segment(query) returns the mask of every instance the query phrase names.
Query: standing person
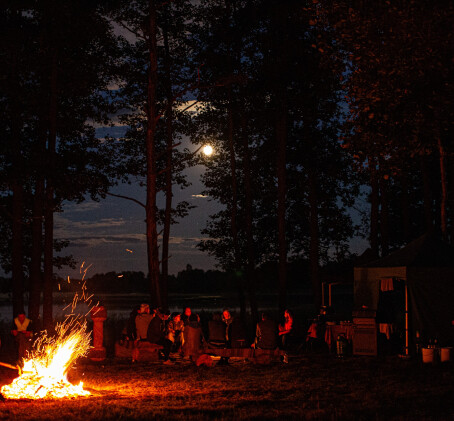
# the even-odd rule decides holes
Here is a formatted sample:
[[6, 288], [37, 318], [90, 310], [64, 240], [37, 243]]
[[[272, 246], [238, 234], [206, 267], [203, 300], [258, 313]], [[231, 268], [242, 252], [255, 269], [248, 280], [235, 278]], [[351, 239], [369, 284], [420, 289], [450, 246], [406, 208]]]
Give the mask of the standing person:
[[262, 313], [261, 320], [257, 323], [256, 330], [256, 337], [254, 343], [250, 346], [257, 349], [275, 350], [277, 346], [277, 336], [278, 330], [275, 321], [271, 319], [267, 313]]
[[225, 325], [225, 335], [226, 341], [228, 345], [230, 344], [231, 336], [231, 327], [233, 320], [233, 318], [230, 313], [228, 309], [224, 309], [221, 317], [222, 321]]
[[170, 315], [170, 311], [159, 308], [156, 313], [155, 317], [151, 321], [148, 327], [148, 331], [147, 338], [150, 343], [158, 344], [163, 346], [163, 364], [170, 365], [174, 364], [169, 357], [172, 343], [166, 336], [166, 323]]
[[126, 337], [124, 338], [128, 341], [132, 341], [136, 340], [137, 336], [136, 324], [135, 322], [136, 318], [140, 313], [140, 309], [141, 309], [140, 305], [133, 307], [126, 325]]
[[294, 317], [293, 319], [293, 314], [290, 310], [286, 309], [284, 312], [284, 323], [279, 325], [279, 331], [280, 341], [282, 345], [283, 349], [287, 349], [291, 341], [291, 337], [293, 333], [293, 323]]
[[18, 349], [18, 359], [21, 360], [26, 356], [27, 352], [31, 350], [32, 328], [32, 321], [26, 317], [25, 312], [21, 311], [23, 312], [19, 312], [16, 318], [14, 318], [13, 328], [11, 332], [15, 339], [16, 344]]
[[[230, 313], [228, 309], [224, 309], [221, 316], [221, 319], [225, 326], [225, 337], [226, 347], [229, 348], [231, 347], [231, 327], [233, 322], [233, 318]], [[229, 363], [229, 358], [227, 357], [221, 357], [221, 358], [218, 364], [221, 365], [228, 365]]]

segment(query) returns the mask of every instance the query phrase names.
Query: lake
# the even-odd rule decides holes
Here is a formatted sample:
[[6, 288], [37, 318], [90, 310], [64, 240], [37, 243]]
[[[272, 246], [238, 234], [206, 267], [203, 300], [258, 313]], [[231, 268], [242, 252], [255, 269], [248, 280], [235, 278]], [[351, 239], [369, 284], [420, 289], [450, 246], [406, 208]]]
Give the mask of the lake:
[[[236, 294], [228, 293], [219, 294], [169, 294], [169, 311], [174, 312], [181, 312], [186, 307], [190, 307], [194, 313], [207, 312], [219, 312], [228, 307], [234, 313], [239, 313], [238, 298]], [[150, 302], [150, 296], [146, 294], [129, 293], [131, 294], [98, 294], [93, 297], [91, 306], [96, 305], [97, 302], [106, 307], [109, 318], [127, 319], [134, 306]], [[314, 312], [312, 301], [312, 295], [310, 291], [297, 291], [288, 294], [288, 308], [292, 309], [294, 313], [310, 317]], [[74, 299], [74, 293], [54, 293], [54, 317], [58, 320], [71, 313], [71, 304]], [[352, 295], [349, 290], [339, 290], [333, 292], [333, 306], [339, 312], [350, 312], [352, 305]], [[278, 296], [274, 293], [262, 293], [257, 293], [257, 300], [259, 311], [267, 311], [273, 314], [277, 312], [278, 304]], [[0, 294], [0, 321], [12, 321], [12, 303], [10, 294]], [[90, 311], [85, 303], [78, 303], [74, 313], [81, 314], [86, 314]]]

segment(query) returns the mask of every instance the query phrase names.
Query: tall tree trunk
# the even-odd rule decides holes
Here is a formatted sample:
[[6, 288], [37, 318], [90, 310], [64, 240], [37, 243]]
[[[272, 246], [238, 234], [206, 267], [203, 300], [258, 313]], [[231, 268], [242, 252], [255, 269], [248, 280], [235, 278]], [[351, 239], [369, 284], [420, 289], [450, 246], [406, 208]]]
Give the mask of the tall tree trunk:
[[165, 116], [166, 128], [166, 138], [167, 154], [165, 178], [165, 208], [162, 247], [162, 252], [161, 265], [162, 269], [161, 280], [161, 291], [162, 305], [167, 307], [168, 295], [168, 269], [170, 232], [172, 208], [172, 198], [173, 194], [172, 190], [173, 154], [173, 127], [172, 122], [173, 117], [172, 113], [173, 103], [170, 64], [170, 53], [167, 26], [164, 26], [163, 30], [164, 48], [165, 50], [164, 65], [166, 77], [165, 79], [167, 103]]
[[44, 212], [44, 274], [43, 297], [43, 324], [45, 329], [49, 332], [54, 331], [53, 310], [53, 289], [54, 285], [53, 266], [54, 218], [54, 199], [53, 170], [55, 166], [56, 143], [57, 131], [57, 102], [58, 98], [57, 91], [57, 80], [58, 76], [57, 57], [57, 51], [53, 50], [52, 56], [50, 86], [49, 122], [48, 145], [47, 151], [48, 157], [47, 179], [45, 189], [46, 204]]
[[381, 248], [382, 256], [385, 256], [389, 254], [389, 216], [388, 193], [388, 181], [382, 176], [379, 177], [380, 201], [380, 232]]
[[154, 0], [149, 0], [149, 7], [148, 42], [149, 66], [147, 88], [147, 121], [146, 144], [147, 181], [146, 196], [146, 225], [147, 255], [150, 285], [151, 301], [154, 306], [162, 306], [162, 300], [160, 288], [159, 271], [159, 259], [157, 225], [157, 208], [156, 204], [157, 186], [157, 177], [155, 141], [156, 124], [157, 120], [156, 105], [157, 69], [157, 42], [156, 5]]
[[309, 194], [310, 216], [310, 264], [311, 280], [314, 300], [315, 310], [317, 311], [321, 305], [321, 285], [319, 265], [319, 228], [318, 195], [318, 188], [317, 177], [315, 168], [311, 168], [309, 171]]
[[454, 152], [452, 152], [447, 156], [449, 156], [448, 161], [448, 171], [449, 177], [448, 188], [449, 194], [448, 192], [449, 206], [449, 218], [450, 224], [449, 228], [450, 236], [450, 244], [453, 245], [454, 243]]
[[[18, 53], [14, 48], [10, 51], [11, 57], [11, 63], [9, 77], [10, 90], [11, 94], [9, 99], [11, 107], [10, 124], [10, 137], [12, 156], [11, 155], [12, 167], [12, 183], [11, 187], [12, 195], [12, 247], [11, 251], [12, 267], [12, 283], [13, 317], [17, 316], [18, 312], [24, 311], [24, 299], [23, 295], [24, 289], [22, 221], [24, 212], [23, 167], [21, 145], [21, 116], [19, 100], [17, 96], [19, 91], [18, 69]], [[15, 17], [19, 20], [19, 14], [18, 10], [14, 10]]]
[[255, 325], [258, 321], [258, 312], [256, 296], [255, 292], [256, 290], [255, 254], [254, 240], [253, 235], [253, 209], [252, 186], [251, 163], [251, 156], [249, 146], [247, 133], [246, 120], [243, 114], [241, 122], [243, 143], [243, 159], [244, 165], [243, 172], [245, 191], [245, 208], [246, 230], [247, 256], [247, 264], [246, 279], [252, 318]]
[[30, 285], [29, 310], [29, 318], [33, 321], [35, 330], [40, 328], [40, 305], [43, 279], [42, 272], [42, 262], [43, 246], [42, 242], [43, 238], [43, 210], [44, 178], [39, 174], [37, 174], [33, 203], [32, 236], [31, 263], [30, 264], [30, 277], [29, 281]]
[[15, 177], [12, 184], [12, 208], [13, 212], [12, 229], [12, 288], [13, 310], [13, 317], [16, 317], [18, 313], [24, 311], [24, 300], [23, 296], [24, 288], [23, 260], [22, 233], [22, 221], [24, 205], [23, 188], [21, 181], [18, 177]]
[[430, 180], [430, 172], [428, 166], [428, 157], [425, 155], [421, 155], [421, 166], [423, 186], [423, 199], [424, 217], [424, 221], [425, 231], [432, 231], [434, 223], [433, 220], [433, 213], [432, 192]]
[[278, 266], [279, 292], [279, 307], [281, 314], [287, 306], [287, 254], [286, 231], [286, 144], [287, 132], [286, 128], [287, 122], [286, 107], [282, 103], [277, 111], [276, 131], [277, 145], [277, 203], [278, 246], [279, 261]]
[[[245, 320], [246, 312], [246, 307], [244, 290], [243, 285], [243, 279], [240, 250], [238, 238], [238, 226], [237, 215], [238, 209], [236, 165], [234, 141], [234, 131], [233, 110], [233, 106], [231, 102], [231, 89], [229, 88], [228, 118], [228, 142], [230, 162], [231, 186], [232, 195], [230, 216], [231, 222], [231, 230], [234, 253], [234, 270], [236, 274], [235, 277], [236, 280], [240, 306], [240, 316], [242, 320]], [[240, 272], [242, 275], [238, 276]]]
[[410, 203], [408, 185], [408, 179], [406, 169], [404, 169], [400, 176], [401, 190], [402, 190], [401, 195], [402, 222], [403, 228], [403, 238], [405, 243], [408, 243], [411, 239], [411, 226], [410, 207]]
[[43, 247], [43, 223], [45, 183], [45, 171], [47, 135], [47, 119], [44, 113], [41, 113], [39, 121], [39, 136], [38, 141], [34, 149], [34, 160], [36, 164], [35, 173], [36, 173], [35, 190], [33, 198], [32, 219], [32, 244], [30, 268], [30, 279], [29, 318], [33, 321], [35, 329], [41, 329], [43, 326], [40, 317], [41, 295], [43, 287], [43, 271], [42, 267]]
[[370, 198], [371, 205], [370, 222], [370, 235], [369, 240], [371, 249], [374, 255], [378, 257], [379, 255], [379, 241], [378, 237], [379, 219], [379, 191], [378, 178], [375, 158], [369, 158], [370, 184], [371, 189]]
[[441, 194], [440, 217], [441, 229], [442, 237], [444, 241], [448, 241], [447, 210], [447, 177], [446, 160], [444, 147], [441, 138], [438, 134], [437, 140], [439, 155], [440, 174], [441, 180]]

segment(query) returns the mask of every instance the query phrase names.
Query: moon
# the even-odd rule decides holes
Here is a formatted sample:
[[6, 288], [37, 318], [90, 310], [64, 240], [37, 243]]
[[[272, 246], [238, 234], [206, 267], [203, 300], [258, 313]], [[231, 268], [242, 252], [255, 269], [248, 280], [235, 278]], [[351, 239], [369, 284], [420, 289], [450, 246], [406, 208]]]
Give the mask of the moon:
[[213, 151], [213, 148], [209, 145], [205, 145], [203, 148], [203, 153], [207, 156], [208, 156], [212, 155]]

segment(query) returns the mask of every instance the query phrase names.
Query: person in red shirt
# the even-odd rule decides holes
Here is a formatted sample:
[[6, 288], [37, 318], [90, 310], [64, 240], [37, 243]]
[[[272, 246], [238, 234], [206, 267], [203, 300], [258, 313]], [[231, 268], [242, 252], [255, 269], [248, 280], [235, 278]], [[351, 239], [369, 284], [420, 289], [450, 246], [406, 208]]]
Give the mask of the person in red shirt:
[[288, 309], [287, 308], [284, 312], [284, 323], [279, 325], [278, 329], [279, 331], [279, 335], [280, 339], [283, 349], [287, 349], [286, 348], [288, 344], [290, 335], [293, 333], [293, 316], [292, 312]]

